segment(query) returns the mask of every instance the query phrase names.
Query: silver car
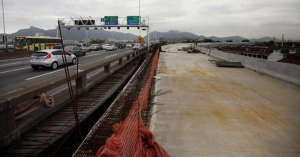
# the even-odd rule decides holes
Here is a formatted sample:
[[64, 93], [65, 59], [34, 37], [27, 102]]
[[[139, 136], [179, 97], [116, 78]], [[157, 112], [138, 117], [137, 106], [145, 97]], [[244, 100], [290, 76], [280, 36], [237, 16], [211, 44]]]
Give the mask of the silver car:
[[88, 48], [86, 44], [77, 44], [76, 46], [80, 48], [80, 49], [86, 51], [84, 52], [89, 52], [90, 51], [89, 46]]
[[[63, 57], [62, 59], [63, 54], [63, 50], [53, 49], [47, 49], [45, 50], [41, 50], [34, 52], [34, 53], [31, 58], [30, 63], [33, 69], [37, 70], [38, 69], [41, 67], [48, 67], [56, 70], [59, 65], [63, 65]], [[75, 64], [77, 60], [76, 56], [73, 54], [66, 52], [66, 58], [68, 63]]]
[[73, 54], [77, 56], [85, 56], [86, 54], [85, 50], [81, 50], [79, 47], [75, 46], [67, 46], [63, 49], [67, 52]]
[[126, 44], [126, 48], [132, 48], [133, 47], [132, 44]]
[[90, 51], [97, 51], [102, 49], [100, 48], [102, 48], [100, 44], [92, 44], [89, 48]]
[[135, 44], [133, 48], [133, 50], [137, 50], [141, 49], [141, 48], [140, 44]]
[[105, 49], [107, 50], [105, 51], [113, 51], [118, 49], [118, 47], [114, 44], [108, 44]]

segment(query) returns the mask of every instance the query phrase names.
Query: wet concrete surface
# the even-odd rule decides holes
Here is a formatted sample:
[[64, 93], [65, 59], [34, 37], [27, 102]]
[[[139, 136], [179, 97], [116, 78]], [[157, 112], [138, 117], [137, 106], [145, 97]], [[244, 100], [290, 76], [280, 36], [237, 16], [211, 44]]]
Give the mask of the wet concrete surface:
[[261, 156], [300, 156], [300, 88], [282, 81], [255, 72], [248, 69], [230, 68], [218, 68], [207, 60], [212, 59], [216, 59], [200, 53], [192, 54], [177, 50], [182, 47], [188, 46], [188, 44], [165, 45], [160, 55], [157, 76], [162, 78], [156, 83], [155, 90], [162, 92], [172, 90], [172, 92], [164, 95], [156, 96], [154, 101], [160, 104], [153, 107], [153, 113], [156, 112], [151, 119], [150, 129], [156, 137], [156, 141], [173, 157], [192, 156]]

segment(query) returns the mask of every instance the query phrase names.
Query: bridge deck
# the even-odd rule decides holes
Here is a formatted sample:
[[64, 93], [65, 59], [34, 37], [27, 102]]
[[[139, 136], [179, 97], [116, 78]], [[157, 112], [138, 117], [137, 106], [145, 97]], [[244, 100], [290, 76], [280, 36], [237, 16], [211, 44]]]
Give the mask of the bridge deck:
[[156, 91], [161, 91], [160, 93], [171, 90], [173, 91], [155, 97], [155, 102], [157, 102], [153, 109], [154, 114], [151, 121], [150, 129], [156, 137], [156, 141], [163, 146], [171, 156], [175, 157], [188, 156], [300, 156], [300, 88], [267, 76], [246, 69], [236, 68], [223, 68], [217, 67], [208, 61], [210, 59], [216, 59], [203, 54], [192, 54], [176, 50], [186, 45], [179, 44], [164, 46], [163, 49], [167, 52], [162, 52], [160, 56], [158, 75], [162, 79], [156, 83]]
[[[15, 142], [7, 148], [6, 152], [4, 152], [4, 156], [38, 156], [41, 152], [50, 156], [52, 156], [61, 146], [66, 137], [70, 135], [74, 129], [75, 125], [75, 121], [73, 111], [73, 107], [72, 103], [68, 103], [63, 107], [59, 110], [36, 125], [21, 136], [20, 139]], [[111, 75], [90, 89], [85, 93], [79, 96], [77, 101], [78, 107], [78, 118], [81, 123], [92, 113], [98, 108], [118, 90], [124, 83], [134, 71], [138, 64], [139, 60], [138, 59], [130, 64], [128, 64], [115, 72]], [[42, 152], [48, 149], [55, 150], [51, 152]]]

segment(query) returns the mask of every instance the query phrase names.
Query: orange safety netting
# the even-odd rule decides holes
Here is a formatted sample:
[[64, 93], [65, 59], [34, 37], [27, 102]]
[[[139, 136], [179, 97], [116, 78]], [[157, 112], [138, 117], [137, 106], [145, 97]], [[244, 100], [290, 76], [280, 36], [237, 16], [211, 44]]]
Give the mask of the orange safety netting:
[[139, 96], [133, 105], [127, 116], [124, 121], [116, 124], [112, 128], [114, 133], [111, 137], [107, 139], [106, 144], [99, 149], [95, 157], [167, 157], [171, 156], [156, 142], [155, 143], [155, 138], [153, 134], [143, 125], [141, 114], [142, 111], [147, 108], [148, 101], [148, 97], [151, 86], [151, 82], [158, 65], [158, 55], [159, 51], [157, 51], [153, 58], [152, 62], [150, 75], [144, 87], [139, 94]]

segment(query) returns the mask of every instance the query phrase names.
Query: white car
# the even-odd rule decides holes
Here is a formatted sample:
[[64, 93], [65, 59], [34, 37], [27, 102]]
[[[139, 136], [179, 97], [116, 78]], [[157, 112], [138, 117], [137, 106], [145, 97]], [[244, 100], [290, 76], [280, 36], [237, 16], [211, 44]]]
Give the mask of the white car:
[[140, 44], [135, 44], [133, 48], [133, 50], [139, 50], [141, 48]]
[[[8, 49], [13, 49], [14, 47], [14, 45], [7, 45]], [[4, 45], [0, 45], [0, 49], [5, 49], [7, 47]]]
[[103, 44], [102, 47], [103, 50], [106, 50], [107, 45], [110, 45], [108, 44]]
[[113, 51], [118, 49], [118, 47], [114, 44], [108, 44], [106, 47], [106, 51]]
[[[63, 50], [53, 49], [46, 49], [44, 50], [40, 50], [33, 53], [32, 58], [31, 56], [30, 64], [35, 71], [41, 67], [47, 67], [51, 68], [55, 70], [60, 65], [64, 65], [62, 57], [63, 53]], [[66, 54], [67, 63], [76, 64], [77, 59], [75, 55], [67, 52], [65, 52]]]

